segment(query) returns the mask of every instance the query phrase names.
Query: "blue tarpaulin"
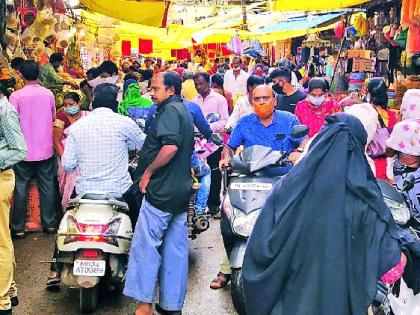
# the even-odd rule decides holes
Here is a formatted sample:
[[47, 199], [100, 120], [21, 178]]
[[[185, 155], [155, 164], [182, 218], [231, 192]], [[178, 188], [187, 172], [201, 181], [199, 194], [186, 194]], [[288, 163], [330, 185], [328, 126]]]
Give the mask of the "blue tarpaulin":
[[329, 21], [338, 17], [345, 14], [347, 12], [340, 12], [336, 13], [330, 13], [319, 15], [311, 15], [296, 17], [291, 18], [280, 22], [276, 24], [261, 28], [257, 32], [261, 34], [271, 33], [276, 32], [298, 30], [303, 30], [312, 28]]

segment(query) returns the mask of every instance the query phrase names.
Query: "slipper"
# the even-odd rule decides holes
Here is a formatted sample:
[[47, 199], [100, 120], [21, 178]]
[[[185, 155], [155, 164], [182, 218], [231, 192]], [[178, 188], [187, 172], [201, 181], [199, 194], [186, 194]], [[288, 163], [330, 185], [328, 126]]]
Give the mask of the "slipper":
[[61, 278], [56, 275], [54, 276], [49, 276], [46, 283], [46, 289], [51, 292], [56, 292], [59, 290], [60, 286]]
[[213, 279], [210, 285], [210, 288], [216, 290], [226, 287], [229, 282], [231, 278], [231, 275], [229, 274], [225, 274], [221, 272], [220, 271], [217, 275], [217, 278]]

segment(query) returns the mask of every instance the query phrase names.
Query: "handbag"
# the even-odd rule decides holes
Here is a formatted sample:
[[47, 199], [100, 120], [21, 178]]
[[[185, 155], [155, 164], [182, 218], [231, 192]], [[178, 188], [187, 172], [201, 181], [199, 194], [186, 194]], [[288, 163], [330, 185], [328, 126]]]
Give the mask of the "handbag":
[[384, 156], [386, 151], [386, 141], [389, 137], [390, 136], [390, 132], [389, 130], [384, 123], [382, 117], [381, 117], [378, 112], [378, 118], [381, 127], [377, 129], [374, 136], [372, 140], [369, 144], [368, 146], [367, 153], [371, 158], [378, 158]]

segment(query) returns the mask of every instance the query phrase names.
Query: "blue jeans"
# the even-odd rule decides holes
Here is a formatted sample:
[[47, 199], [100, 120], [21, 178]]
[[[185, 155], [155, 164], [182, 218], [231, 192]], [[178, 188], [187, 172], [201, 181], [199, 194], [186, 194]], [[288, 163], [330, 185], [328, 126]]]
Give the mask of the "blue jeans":
[[178, 311], [182, 310], [187, 290], [188, 274], [188, 234], [186, 218], [188, 213], [174, 214], [164, 212], [154, 207], [144, 198], [142, 204], [139, 216], [134, 233], [130, 253], [125, 285], [123, 293], [127, 296], [132, 297], [141, 302], [148, 303], [154, 303], [156, 285], [159, 281], [159, 305], [164, 309], [170, 311]]
[[197, 190], [195, 200], [195, 209], [198, 215], [199, 214], [204, 214], [206, 210], [207, 206], [207, 203], [209, 195], [211, 183], [211, 172], [209, 167], [209, 170], [205, 175], [198, 178], [200, 182], [200, 188]]

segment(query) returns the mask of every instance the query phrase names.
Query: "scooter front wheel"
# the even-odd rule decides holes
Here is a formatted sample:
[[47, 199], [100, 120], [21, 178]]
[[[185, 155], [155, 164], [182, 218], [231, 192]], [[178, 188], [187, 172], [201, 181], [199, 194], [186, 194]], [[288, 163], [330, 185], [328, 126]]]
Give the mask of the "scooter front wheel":
[[233, 304], [235, 308], [239, 315], [247, 315], [243, 290], [242, 271], [241, 267], [238, 269], [232, 269], [231, 282], [231, 295]]
[[98, 295], [98, 286], [95, 286], [91, 288], [80, 288], [79, 291], [79, 297], [80, 311], [83, 313], [89, 313], [95, 311], [96, 307], [97, 307]]

